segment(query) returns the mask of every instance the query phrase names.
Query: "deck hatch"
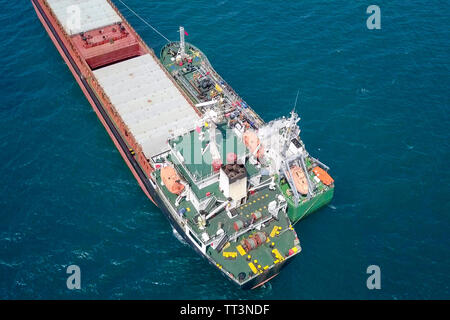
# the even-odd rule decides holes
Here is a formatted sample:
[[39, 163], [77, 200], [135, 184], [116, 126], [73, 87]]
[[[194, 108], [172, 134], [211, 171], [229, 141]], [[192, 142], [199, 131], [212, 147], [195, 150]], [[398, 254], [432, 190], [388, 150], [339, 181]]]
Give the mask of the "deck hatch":
[[[47, 0], [47, 2], [59, 21], [63, 26], [67, 34], [72, 35], [111, 25], [123, 20], [120, 17], [106, 0]], [[79, 12], [79, 20], [77, 20], [77, 15]]]
[[155, 60], [150, 53], [95, 70], [94, 74], [115, 107], [137, 141], [141, 146], [147, 159], [168, 149], [167, 140], [171, 132], [182, 128], [191, 129], [198, 119], [198, 115]]

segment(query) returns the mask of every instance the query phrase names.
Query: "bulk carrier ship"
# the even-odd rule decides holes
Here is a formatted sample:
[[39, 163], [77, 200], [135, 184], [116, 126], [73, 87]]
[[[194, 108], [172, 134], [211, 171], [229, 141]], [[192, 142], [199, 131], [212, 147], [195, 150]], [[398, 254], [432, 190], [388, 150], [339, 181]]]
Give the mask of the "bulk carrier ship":
[[[139, 36], [110, 0], [31, 0], [38, 17], [128, 166], [146, 195], [165, 215], [173, 227], [193, 249], [221, 272], [229, 280], [245, 289], [256, 288], [276, 276], [282, 267], [301, 251], [300, 242], [293, 226], [296, 222], [330, 202], [334, 191], [334, 182], [327, 172], [329, 167], [309, 155], [300, 136], [299, 117], [293, 110], [290, 115], [266, 123], [215, 71], [204, 54], [196, 47], [184, 41], [185, 30], [180, 26], [180, 40], [163, 46], [159, 59]], [[73, 14], [78, 15], [79, 20], [73, 21]]]

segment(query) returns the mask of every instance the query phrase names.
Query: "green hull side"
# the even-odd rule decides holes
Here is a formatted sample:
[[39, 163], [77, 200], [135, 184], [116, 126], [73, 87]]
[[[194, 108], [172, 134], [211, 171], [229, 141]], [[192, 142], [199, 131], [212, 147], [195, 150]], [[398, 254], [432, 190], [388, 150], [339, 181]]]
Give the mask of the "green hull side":
[[312, 199], [301, 204], [296, 207], [292, 201], [288, 198], [288, 215], [292, 223], [295, 223], [321, 208], [331, 202], [334, 194], [334, 187], [313, 198]]

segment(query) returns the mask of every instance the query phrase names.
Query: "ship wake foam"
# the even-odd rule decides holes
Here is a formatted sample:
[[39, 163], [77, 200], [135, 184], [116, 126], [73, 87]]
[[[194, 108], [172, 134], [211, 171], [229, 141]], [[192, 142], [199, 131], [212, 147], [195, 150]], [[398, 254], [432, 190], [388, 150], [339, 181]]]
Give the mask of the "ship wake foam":
[[175, 228], [172, 228], [173, 234], [177, 240], [178, 239], [183, 245], [187, 245], [187, 243], [183, 238], [177, 231]]

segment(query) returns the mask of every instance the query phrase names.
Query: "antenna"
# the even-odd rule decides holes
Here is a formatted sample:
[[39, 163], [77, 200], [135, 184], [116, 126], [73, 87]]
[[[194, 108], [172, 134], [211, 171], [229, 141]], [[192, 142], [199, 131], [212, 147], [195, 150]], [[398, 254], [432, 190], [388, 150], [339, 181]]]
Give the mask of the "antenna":
[[299, 95], [300, 89], [298, 89], [296, 97], [295, 102], [293, 109], [293, 112], [295, 112], [295, 108], [296, 108]]

